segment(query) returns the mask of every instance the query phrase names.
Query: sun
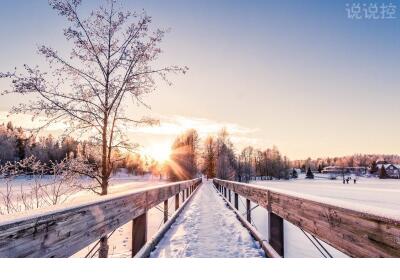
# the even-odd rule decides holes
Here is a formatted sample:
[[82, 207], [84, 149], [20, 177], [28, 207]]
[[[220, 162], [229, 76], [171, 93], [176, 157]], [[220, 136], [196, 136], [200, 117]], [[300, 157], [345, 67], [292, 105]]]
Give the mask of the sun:
[[144, 148], [143, 153], [143, 154], [148, 156], [152, 158], [160, 163], [164, 163], [170, 159], [171, 151], [171, 144], [167, 142], [163, 142], [155, 144]]

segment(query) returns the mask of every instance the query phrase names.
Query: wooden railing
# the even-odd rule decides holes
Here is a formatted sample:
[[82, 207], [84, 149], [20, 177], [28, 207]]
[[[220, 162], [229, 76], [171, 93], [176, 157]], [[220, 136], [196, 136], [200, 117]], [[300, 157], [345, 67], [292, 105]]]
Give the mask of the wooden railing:
[[400, 257], [400, 218], [380, 216], [348, 208], [344, 208], [310, 199], [306, 199], [270, 190], [262, 187], [229, 181], [214, 179], [214, 185], [229, 202], [233, 196], [235, 209], [239, 208], [238, 199], [239, 195], [246, 199], [246, 206], [247, 220], [251, 221], [250, 200], [268, 210], [269, 243], [279, 255], [284, 256], [283, 220], [286, 220], [291, 223], [326, 243], [352, 257]]
[[59, 206], [24, 214], [22, 217], [9, 218], [0, 222], [0, 257], [68, 257], [85, 248], [100, 238], [105, 236], [125, 224], [132, 221], [132, 257], [145, 245], [147, 239], [147, 210], [164, 202], [164, 222], [168, 221], [168, 199], [175, 196], [175, 211], [179, 208], [180, 200], [178, 195], [182, 192], [182, 200], [186, 200], [201, 182], [201, 178], [192, 180], [174, 183], [126, 193], [100, 197], [93, 201], [68, 207]]

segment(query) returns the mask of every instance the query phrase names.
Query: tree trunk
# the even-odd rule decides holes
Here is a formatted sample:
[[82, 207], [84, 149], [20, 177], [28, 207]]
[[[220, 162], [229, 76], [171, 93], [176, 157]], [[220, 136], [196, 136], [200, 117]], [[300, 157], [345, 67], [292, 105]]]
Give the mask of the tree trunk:
[[[108, 127], [107, 117], [106, 113], [105, 113], [103, 125], [102, 140], [102, 174], [101, 195], [107, 195], [108, 191], [108, 172], [107, 151], [107, 125]], [[100, 245], [99, 252], [99, 258], [107, 258], [108, 256], [108, 248], [109, 250], [107, 234], [106, 236], [103, 236], [100, 240], [99, 247]]]
[[107, 132], [108, 126], [107, 115], [105, 112], [104, 117], [103, 127], [102, 136], [102, 178], [101, 191], [101, 195], [107, 195], [108, 189], [108, 171], [107, 152]]

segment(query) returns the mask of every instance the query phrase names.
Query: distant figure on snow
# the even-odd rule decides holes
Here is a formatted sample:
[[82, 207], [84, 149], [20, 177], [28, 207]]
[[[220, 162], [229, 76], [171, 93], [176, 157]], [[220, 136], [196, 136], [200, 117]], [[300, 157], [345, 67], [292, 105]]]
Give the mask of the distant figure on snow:
[[354, 182], [354, 184], [356, 184], [356, 180], [357, 181], [355, 177]]

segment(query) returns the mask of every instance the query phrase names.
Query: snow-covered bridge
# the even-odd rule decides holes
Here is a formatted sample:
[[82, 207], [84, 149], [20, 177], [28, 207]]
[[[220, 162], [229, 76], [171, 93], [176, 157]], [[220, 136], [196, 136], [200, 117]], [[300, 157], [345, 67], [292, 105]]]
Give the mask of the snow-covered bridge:
[[[0, 257], [68, 257], [89, 246], [94, 250], [98, 239], [108, 235], [127, 223], [132, 225], [131, 256], [144, 257], [273, 257], [284, 256], [284, 240], [283, 221], [286, 220], [298, 227], [316, 242], [323, 241], [350, 256], [359, 257], [400, 257], [400, 218], [398, 213], [374, 213], [372, 208], [368, 211], [345, 204], [337, 204], [310, 196], [302, 196], [288, 192], [272, 190], [264, 187], [216, 179], [202, 182], [201, 178], [193, 180], [180, 182], [101, 197], [89, 202], [34, 211], [20, 216], [10, 216], [0, 222]], [[268, 238], [263, 237], [252, 224], [252, 211], [259, 206], [268, 210]], [[155, 207], [163, 212], [164, 224], [151, 240], [147, 240], [148, 222], [148, 211]], [[170, 216], [168, 209], [173, 200], [174, 213]], [[244, 207], [240, 208], [238, 202], [245, 199]], [[244, 217], [238, 209], [244, 210]]]

